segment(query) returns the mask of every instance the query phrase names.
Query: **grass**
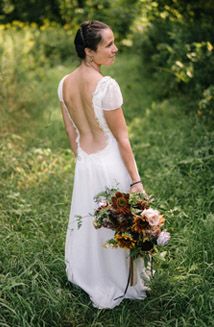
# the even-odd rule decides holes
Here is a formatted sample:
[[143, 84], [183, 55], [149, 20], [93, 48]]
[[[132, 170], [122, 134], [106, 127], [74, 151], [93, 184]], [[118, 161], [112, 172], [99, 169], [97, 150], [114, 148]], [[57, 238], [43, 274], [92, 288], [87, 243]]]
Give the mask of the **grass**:
[[33, 84], [36, 92], [28, 95], [28, 105], [24, 118], [16, 116], [16, 121], [8, 131], [4, 128], [1, 134], [0, 181], [1, 212], [0, 221], [1, 226], [0, 259], [0, 326], [11, 327], [47, 326], [68, 327], [132, 327], [136, 326], [151, 327], [204, 327], [213, 326], [214, 317], [212, 312], [214, 295], [213, 280], [213, 237], [212, 232], [214, 223], [213, 206], [213, 132], [193, 115], [186, 113], [188, 105], [185, 98], [173, 97], [163, 101], [159, 101], [156, 94], [158, 84], [143, 72], [137, 56], [132, 54], [122, 54], [115, 65], [103, 72], [116, 78], [120, 83], [125, 100], [124, 111], [128, 122], [130, 135], [140, 172], [147, 191], [155, 196], [167, 218], [167, 227], [172, 236], [165, 258], [156, 265], [156, 273], [152, 283], [152, 292], [145, 301], [123, 301], [121, 305], [113, 310], [97, 310], [92, 307], [87, 295], [81, 290], [67, 282], [64, 264], [64, 243], [69, 211], [74, 167], [74, 160], [69, 151], [56, 96], [56, 89], [59, 79], [73, 68], [68, 65], [50, 68]]

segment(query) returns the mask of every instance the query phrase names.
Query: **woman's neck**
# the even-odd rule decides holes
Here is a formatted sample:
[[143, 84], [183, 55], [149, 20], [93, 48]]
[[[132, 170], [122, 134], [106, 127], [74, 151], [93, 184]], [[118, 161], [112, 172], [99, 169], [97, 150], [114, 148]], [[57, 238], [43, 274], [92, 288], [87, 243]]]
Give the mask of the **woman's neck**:
[[82, 65], [85, 67], [87, 67], [95, 70], [100, 73], [100, 68], [101, 66], [97, 64], [93, 61], [92, 62], [88, 62], [85, 60], [83, 60], [81, 64]]

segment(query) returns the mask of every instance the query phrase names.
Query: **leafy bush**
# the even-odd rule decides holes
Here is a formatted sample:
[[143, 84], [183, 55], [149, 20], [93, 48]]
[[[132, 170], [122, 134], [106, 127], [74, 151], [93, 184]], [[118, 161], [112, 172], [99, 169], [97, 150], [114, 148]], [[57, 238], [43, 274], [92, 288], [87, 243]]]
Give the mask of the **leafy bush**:
[[[212, 13], [214, 9], [212, 3], [193, 3], [187, 4], [181, 0], [174, 2], [168, 0], [159, 2], [153, 1], [143, 9], [147, 12], [144, 13], [149, 21], [143, 30], [141, 44], [143, 63], [146, 67], [149, 73], [152, 73], [160, 82], [160, 88], [159, 92], [161, 96], [167, 96], [173, 93], [181, 92], [189, 95], [194, 100], [196, 105], [191, 107], [197, 108], [200, 100], [204, 91], [213, 85], [214, 66], [212, 20]], [[203, 112], [208, 115], [209, 110]], [[147, 3], [147, 1], [143, 0], [142, 3]]]
[[67, 59], [74, 55], [73, 40], [73, 33], [66, 24], [64, 27], [56, 23], [51, 23], [46, 19], [40, 27], [36, 23], [27, 24], [19, 21], [15, 21], [10, 24], [0, 25], [0, 36], [2, 40], [0, 50], [2, 53], [7, 47], [9, 42], [12, 42], [12, 51], [14, 52], [14, 56], [22, 57], [24, 61], [28, 60], [28, 66], [31, 70], [34, 66], [38, 66], [41, 64], [55, 64]]
[[72, 1], [54, 0], [50, 1], [48, 0], [36, 0], [38, 1], [31, 0], [27, 1], [19, 0], [5, 0], [0, 3], [0, 23], [5, 23], [12, 22], [15, 20], [19, 20], [30, 23], [35, 22], [40, 25], [44, 25], [44, 19], [56, 22], [61, 25], [65, 25], [69, 26], [70, 30], [75, 31], [81, 22], [94, 19], [103, 21], [113, 27], [118, 39], [123, 39], [129, 31], [133, 20], [138, 11], [139, 0], [113, 0], [115, 1], [107, 0], [103, 1], [91, 0]]

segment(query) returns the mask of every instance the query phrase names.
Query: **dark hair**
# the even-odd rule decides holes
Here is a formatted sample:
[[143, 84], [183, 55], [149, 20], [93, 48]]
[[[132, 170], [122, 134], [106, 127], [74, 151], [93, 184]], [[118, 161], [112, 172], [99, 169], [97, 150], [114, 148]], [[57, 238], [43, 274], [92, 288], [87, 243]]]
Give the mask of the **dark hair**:
[[81, 24], [80, 27], [77, 32], [75, 37], [74, 42], [77, 54], [79, 58], [84, 59], [86, 56], [84, 49], [87, 48], [96, 51], [98, 45], [102, 39], [102, 38], [100, 31], [104, 29], [111, 28], [106, 24], [105, 23], [98, 21], [94, 20], [92, 21], [86, 21]]

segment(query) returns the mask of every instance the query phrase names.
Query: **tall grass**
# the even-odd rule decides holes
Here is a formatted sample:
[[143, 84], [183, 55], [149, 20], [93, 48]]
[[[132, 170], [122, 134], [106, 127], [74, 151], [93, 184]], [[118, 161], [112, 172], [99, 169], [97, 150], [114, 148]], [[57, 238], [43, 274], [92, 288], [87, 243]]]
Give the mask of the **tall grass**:
[[[0, 165], [0, 206], [1, 210], [0, 275], [1, 284], [0, 297], [0, 326], [21, 327], [35, 326], [80, 327], [116, 327], [146, 326], [144, 327], [193, 326], [202, 327], [213, 326], [212, 308], [214, 295], [212, 284], [213, 272], [212, 254], [213, 250], [213, 239], [212, 232], [214, 223], [213, 206], [213, 132], [208, 130], [197, 118], [184, 112], [185, 99], [173, 98], [159, 102], [155, 95], [158, 84], [147, 76], [141, 75], [137, 56], [133, 54], [125, 54], [119, 58], [115, 66], [103, 72], [114, 76], [120, 83], [125, 99], [124, 110], [129, 126], [130, 135], [140, 172], [147, 191], [155, 196], [167, 218], [167, 228], [171, 231], [172, 239], [161, 262], [157, 263], [150, 296], [145, 301], [134, 301], [124, 300], [122, 304], [113, 310], [97, 310], [91, 306], [89, 298], [83, 291], [67, 282], [64, 264], [64, 242], [71, 198], [74, 162], [68, 146], [59, 110], [56, 94], [57, 81], [72, 68], [68, 66], [57, 66], [46, 71], [36, 88], [35, 94], [30, 94], [33, 105], [39, 111], [29, 118], [27, 124], [19, 116], [18, 127], [2, 133]], [[23, 90], [27, 91], [27, 84]]]

